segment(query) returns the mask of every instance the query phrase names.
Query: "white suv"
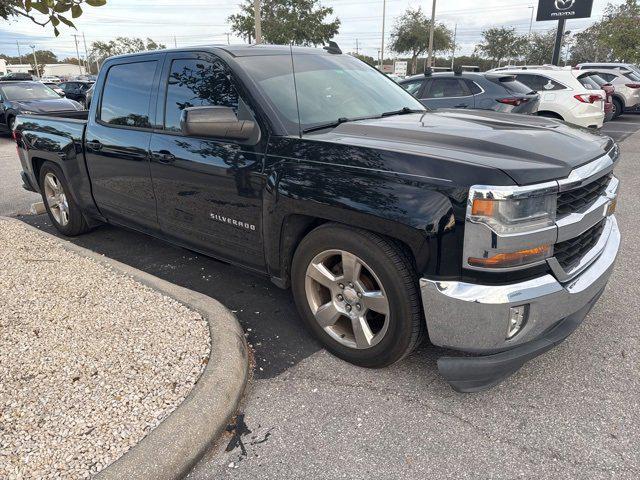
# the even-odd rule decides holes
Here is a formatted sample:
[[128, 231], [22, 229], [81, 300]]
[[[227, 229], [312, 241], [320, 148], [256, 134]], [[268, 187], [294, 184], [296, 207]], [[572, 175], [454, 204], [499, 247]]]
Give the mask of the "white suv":
[[640, 74], [628, 70], [608, 69], [590, 69], [585, 71], [596, 73], [615, 87], [615, 91], [613, 96], [614, 112], [614, 119], [622, 114], [625, 109], [635, 109], [640, 107]]
[[625, 63], [617, 63], [611, 62], [609, 63], [583, 63], [577, 64], [575, 68], [582, 70], [588, 69], [589, 70], [608, 70], [615, 69], [630, 70], [636, 73], [636, 74], [640, 74], [640, 66], [635, 64]]
[[588, 89], [577, 79], [577, 75], [583, 73], [566, 69], [515, 69], [500, 71], [503, 73], [515, 75], [517, 80], [540, 94], [540, 100], [538, 115], [547, 117], [556, 118], [579, 126], [591, 128], [601, 128], [605, 118], [604, 107], [605, 93], [600, 91], [596, 92]]

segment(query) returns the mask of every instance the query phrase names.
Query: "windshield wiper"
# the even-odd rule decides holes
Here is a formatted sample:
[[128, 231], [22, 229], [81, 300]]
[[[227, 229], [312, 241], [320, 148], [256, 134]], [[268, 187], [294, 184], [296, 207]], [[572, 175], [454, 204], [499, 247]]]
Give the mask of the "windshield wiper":
[[380, 115], [381, 117], [385, 117], [397, 115], [402, 115], [406, 114], [415, 113], [425, 112], [428, 110], [424, 110], [412, 109], [406, 106], [401, 109], [394, 111], [385, 112]]
[[331, 128], [334, 128], [338, 126], [343, 123], [356, 120], [357, 119], [350, 119], [345, 117], [341, 117], [334, 121], [322, 124], [307, 128], [302, 130], [302, 133], [309, 133], [315, 131]]

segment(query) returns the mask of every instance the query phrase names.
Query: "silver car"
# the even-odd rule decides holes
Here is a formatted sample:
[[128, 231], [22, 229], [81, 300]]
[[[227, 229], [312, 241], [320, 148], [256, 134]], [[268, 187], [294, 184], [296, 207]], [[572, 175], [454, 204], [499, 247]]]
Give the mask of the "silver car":
[[630, 70], [612, 69], [590, 69], [585, 71], [596, 73], [615, 87], [615, 91], [613, 97], [614, 110], [613, 119], [619, 116], [626, 110], [637, 109], [640, 105], [640, 74]]

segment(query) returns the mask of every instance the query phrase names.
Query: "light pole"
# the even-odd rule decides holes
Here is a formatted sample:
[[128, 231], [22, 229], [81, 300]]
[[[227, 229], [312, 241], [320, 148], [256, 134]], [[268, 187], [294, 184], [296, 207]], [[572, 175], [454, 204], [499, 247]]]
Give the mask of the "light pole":
[[381, 50], [380, 67], [379, 67], [381, 72], [382, 71], [382, 67], [384, 60], [384, 50], [385, 28], [386, 6], [386, 0], [383, 0], [382, 24]]
[[[528, 9], [531, 9], [531, 13], [529, 29], [528, 38], [529, 45], [528, 46], [528, 50], [531, 51], [531, 41], [532, 27], [534, 15], [535, 7], [533, 6], [529, 6]], [[525, 65], [529, 64], [528, 63], [528, 55], [527, 53], [525, 60]]]
[[436, 4], [436, 0], [432, 0], [432, 13], [430, 26], [429, 37], [429, 44], [428, 51], [427, 66], [430, 67], [432, 66], [433, 54], [433, 48], [434, 34], [435, 24]]
[[255, 34], [255, 40], [256, 44], [262, 43], [261, 20], [260, 4], [260, 0], [254, 0], [254, 12]]
[[566, 67], [568, 61], [569, 45], [566, 39], [571, 33], [570, 29], [564, 32], [564, 39], [565, 39], [563, 43], [564, 43], [565, 52], [564, 65]]
[[32, 50], [34, 60], [34, 64], [36, 72], [36, 76], [39, 78], [40, 78], [40, 74], [35, 51], [35, 45], [30, 45], [30, 46]]
[[533, 6], [529, 6], [528, 9], [531, 9], [531, 13], [529, 31], [529, 36], [531, 36], [532, 30], [533, 19], [534, 17], [535, 7]]
[[451, 65], [451, 69], [454, 70], [454, 64], [456, 47], [457, 31], [457, 22], [455, 25], [454, 32], [453, 43], [452, 52]]

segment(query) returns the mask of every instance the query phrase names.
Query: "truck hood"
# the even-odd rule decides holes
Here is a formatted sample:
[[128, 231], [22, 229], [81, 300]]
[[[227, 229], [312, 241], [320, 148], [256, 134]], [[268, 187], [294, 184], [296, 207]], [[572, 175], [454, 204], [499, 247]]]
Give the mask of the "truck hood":
[[504, 114], [487, 111], [464, 111], [447, 109], [424, 113], [402, 115], [343, 123], [328, 133], [315, 136], [318, 140], [322, 140], [448, 160], [459, 163], [469, 163], [499, 169], [511, 177], [518, 185], [524, 185], [558, 179], [568, 176], [572, 169], [606, 154], [613, 146], [612, 140], [593, 131], [569, 125], [561, 121], [542, 117], [514, 114]]
[[26, 100], [16, 101], [12, 102], [14, 107], [21, 112], [47, 113], [61, 111], [75, 111], [82, 110], [82, 106], [77, 102], [63, 98], [58, 99]]

